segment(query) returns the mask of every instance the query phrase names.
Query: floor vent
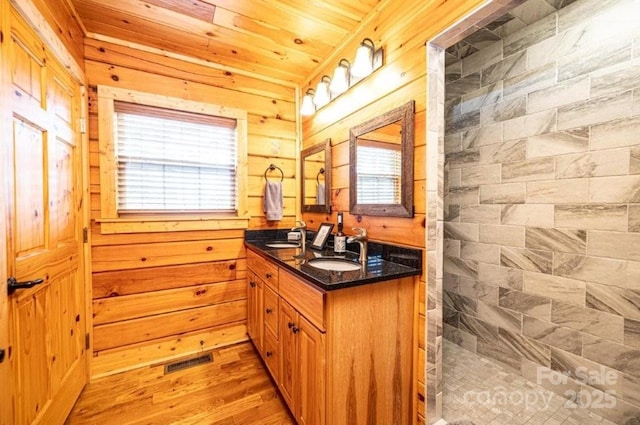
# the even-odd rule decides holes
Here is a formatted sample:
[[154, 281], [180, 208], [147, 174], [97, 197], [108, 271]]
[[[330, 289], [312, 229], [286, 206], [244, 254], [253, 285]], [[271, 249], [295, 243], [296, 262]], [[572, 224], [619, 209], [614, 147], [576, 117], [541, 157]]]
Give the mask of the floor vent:
[[174, 372], [197, 366], [203, 364], [210, 363], [213, 361], [213, 357], [211, 353], [209, 353], [201, 356], [180, 361], [165, 365], [164, 373], [165, 375]]

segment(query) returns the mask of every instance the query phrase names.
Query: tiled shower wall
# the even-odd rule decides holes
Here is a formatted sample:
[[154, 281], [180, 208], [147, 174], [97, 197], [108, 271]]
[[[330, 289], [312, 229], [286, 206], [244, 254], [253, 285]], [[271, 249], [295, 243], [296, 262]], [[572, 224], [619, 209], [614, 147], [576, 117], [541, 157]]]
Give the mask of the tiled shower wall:
[[[583, 404], [618, 424], [640, 415], [640, 24], [640, 3], [636, 0], [579, 0], [446, 67], [444, 274], [444, 337], [470, 350], [507, 365], [531, 380], [570, 397], [575, 394]], [[599, 372], [587, 379], [584, 370]]]

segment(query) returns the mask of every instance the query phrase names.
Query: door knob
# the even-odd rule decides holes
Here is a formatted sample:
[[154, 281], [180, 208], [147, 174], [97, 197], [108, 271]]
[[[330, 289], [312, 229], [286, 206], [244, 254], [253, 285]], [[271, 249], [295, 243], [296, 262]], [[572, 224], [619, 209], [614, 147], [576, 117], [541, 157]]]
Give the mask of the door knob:
[[17, 282], [14, 276], [7, 279], [7, 289], [8, 295], [13, 294], [16, 290], [21, 289], [27, 289], [44, 282], [44, 279], [41, 278], [29, 281], [21, 282]]

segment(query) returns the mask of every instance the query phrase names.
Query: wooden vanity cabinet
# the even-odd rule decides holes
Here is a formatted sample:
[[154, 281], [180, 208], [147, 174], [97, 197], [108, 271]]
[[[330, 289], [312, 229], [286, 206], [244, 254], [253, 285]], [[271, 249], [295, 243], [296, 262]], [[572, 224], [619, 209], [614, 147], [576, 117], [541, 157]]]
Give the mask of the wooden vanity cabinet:
[[[299, 425], [410, 424], [414, 389], [413, 345], [414, 339], [414, 278], [410, 277], [331, 291], [324, 291], [248, 249], [247, 259], [249, 290], [248, 328], [250, 336], [277, 384], [283, 397]], [[269, 283], [261, 279], [255, 270], [274, 270], [269, 267], [277, 267], [278, 277]], [[260, 301], [253, 301], [252, 296], [262, 297]], [[253, 278], [257, 282], [254, 288], [250, 285]]]

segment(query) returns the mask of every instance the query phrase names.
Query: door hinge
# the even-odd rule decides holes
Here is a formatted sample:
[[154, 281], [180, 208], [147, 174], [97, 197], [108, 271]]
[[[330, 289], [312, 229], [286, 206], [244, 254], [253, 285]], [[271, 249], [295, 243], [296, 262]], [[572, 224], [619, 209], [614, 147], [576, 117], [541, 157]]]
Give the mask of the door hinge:
[[85, 117], [81, 117], [79, 122], [80, 124], [80, 133], [82, 134], [86, 134], [87, 130], [87, 124], [86, 119]]
[[88, 229], [89, 228], [85, 227], [83, 229], [83, 243], [87, 243], [88, 241]]
[[90, 335], [88, 332], [85, 336], [85, 348], [87, 351], [90, 347]]

